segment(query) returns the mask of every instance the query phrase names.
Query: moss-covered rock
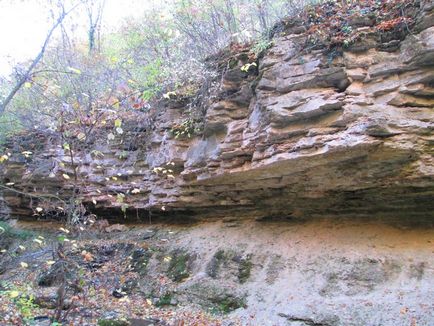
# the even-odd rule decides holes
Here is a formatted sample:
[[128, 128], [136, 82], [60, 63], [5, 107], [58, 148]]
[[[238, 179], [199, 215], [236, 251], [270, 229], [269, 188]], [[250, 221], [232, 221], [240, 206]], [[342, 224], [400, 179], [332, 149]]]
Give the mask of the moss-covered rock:
[[236, 292], [234, 288], [227, 286], [222, 286], [217, 282], [211, 282], [197, 283], [191, 286], [187, 291], [191, 296], [191, 300], [195, 301], [204, 308], [209, 311], [216, 314], [227, 314], [237, 309], [246, 307], [245, 293]]
[[214, 255], [212, 259], [210, 261], [207, 266], [207, 274], [211, 277], [216, 279], [218, 275], [221, 267], [225, 262], [228, 258], [224, 250], [220, 249], [219, 249]]
[[64, 277], [68, 280], [72, 280], [77, 278], [77, 272], [76, 267], [74, 264], [64, 261], [58, 261], [52, 265], [49, 269], [40, 273], [37, 279], [37, 285], [44, 287], [48, 287], [60, 284]]
[[251, 270], [253, 266], [252, 260], [252, 256], [253, 255], [249, 254], [247, 256], [243, 258], [239, 258], [238, 263], [239, 263], [238, 274], [238, 279], [241, 284], [246, 282], [250, 277], [251, 273]]
[[155, 306], [160, 307], [162, 307], [172, 305], [176, 305], [176, 301], [172, 292], [167, 292], [164, 294], [156, 301]]
[[213, 257], [210, 261], [207, 266], [207, 274], [214, 279], [220, 277], [225, 277], [228, 276], [224, 274], [235, 275], [239, 282], [244, 283], [250, 278], [251, 270], [253, 266], [252, 259], [252, 255], [250, 254], [245, 255], [237, 253], [231, 250], [226, 250], [220, 249], [216, 251]]
[[240, 298], [236, 296], [229, 295], [218, 298], [215, 298], [214, 301], [215, 306], [213, 307], [212, 311], [226, 314], [236, 310], [237, 309], [246, 307], [246, 303], [244, 298]]
[[132, 258], [132, 263], [131, 265], [133, 270], [141, 275], [145, 275], [147, 273], [148, 267], [149, 262], [152, 256], [152, 252], [149, 251], [151, 250], [142, 249], [144, 248], [141, 248], [134, 250], [131, 256]]
[[129, 326], [130, 324], [127, 320], [119, 319], [103, 319], [99, 320], [97, 325], [100, 326]]
[[189, 277], [192, 263], [195, 257], [184, 250], [174, 250], [170, 256], [170, 263], [167, 274], [172, 280], [176, 282], [180, 282]]

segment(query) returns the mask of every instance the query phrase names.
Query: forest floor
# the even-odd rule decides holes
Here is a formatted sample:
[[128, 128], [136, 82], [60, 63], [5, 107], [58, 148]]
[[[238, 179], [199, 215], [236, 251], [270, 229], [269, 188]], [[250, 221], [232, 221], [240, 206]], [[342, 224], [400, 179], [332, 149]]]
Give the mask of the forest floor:
[[[434, 228], [431, 221], [371, 221], [364, 219], [330, 219], [265, 221], [231, 219], [203, 222], [194, 225], [146, 224], [107, 225], [104, 221], [91, 228], [81, 231], [70, 229], [57, 222], [0, 222], [0, 325], [82, 325], [123, 326], [162, 325], [173, 326], [244, 325], [248, 326], [365, 325], [434, 325]], [[64, 321], [58, 324], [50, 322], [53, 317]]]
[[[151, 248], [155, 252], [163, 252], [174, 232], [170, 226], [148, 226], [138, 225], [109, 232], [95, 228], [89, 231], [79, 232], [70, 231], [62, 224], [55, 222], [18, 222], [0, 236], [1, 258], [0, 279], [0, 325], [114, 325], [156, 325], [222, 325], [225, 316], [213, 309], [204, 310], [197, 306], [180, 306], [176, 300], [169, 297], [166, 292], [173, 282], [165, 273], [152, 276], [158, 284], [152, 287], [159, 287], [159, 293], [146, 294], [141, 291], [139, 282], [144, 272], [138, 264], [146, 265], [146, 260], [141, 254]], [[56, 314], [63, 319], [63, 323], [56, 324], [51, 321]], [[161, 256], [163, 265], [172, 258]], [[64, 293], [62, 303], [58, 301], [59, 293]], [[66, 279], [64, 283], [60, 273], [66, 273]], [[63, 248], [59, 254], [59, 242]], [[237, 325], [237, 321], [232, 321], [230, 325]], [[60, 264], [66, 267], [63, 271]]]

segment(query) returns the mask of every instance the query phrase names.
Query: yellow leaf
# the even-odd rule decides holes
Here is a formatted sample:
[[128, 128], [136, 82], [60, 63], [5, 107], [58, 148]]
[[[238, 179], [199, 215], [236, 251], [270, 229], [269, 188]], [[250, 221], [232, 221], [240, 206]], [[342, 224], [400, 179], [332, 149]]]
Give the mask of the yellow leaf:
[[116, 119], [115, 122], [115, 127], [121, 127], [122, 123], [122, 120], [120, 119]]
[[10, 291], [9, 293], [9, 297], [12, 299], [16, 298], [21, 294], [17, 291]]
[[68, 67], [68, 69], [72, 72], [76, 74], [81, 74], [81, 71], [78, 69], [72, 67]]
[[29, 82], [25, 82], [24, 84], [25, 88], [31, 88], [32, 86], [33, 85]]
[[1, 157], [0, 155], [0, 163], [1, 163], [9, 159], [10, 158], [6, 155], [2, 155]]
[[77, 139], [81, 141], [84, 141], [86, 139], [86, 135], [82, 132], [81, 132], [77, 135]]
[[163, 98], [168, 99], [170, 99], [172, 95], [173, 96], [175, 97], [176, 96], [176, 92], [170, 91], [172, 92], [169, 92], [165, 94], [163, 94]]
[[28, 264], [24, 262], [20, 262], [20, 266], [23, 268], [28, 268]]
[[56, 261], [48, 260], [50, 261], [46, 261], [46, 264], [50, 266], [54, 264], [55, 262]]

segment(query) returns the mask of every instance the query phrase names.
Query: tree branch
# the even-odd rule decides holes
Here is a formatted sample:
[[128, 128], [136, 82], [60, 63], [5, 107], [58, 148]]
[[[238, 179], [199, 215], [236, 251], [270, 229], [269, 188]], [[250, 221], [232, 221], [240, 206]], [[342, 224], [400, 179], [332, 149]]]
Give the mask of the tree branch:
[[2, 103], [0, 103], [0, 114], [2, 114], [5, 110], [8, 105], [12, 100], [16, 94], [22, 87], [26, 82], [32, 74], [33, 70], [41, 60], [43, 57], [52, 35], [59, 25], [61, 25], [64, 20], [79, 4], [73, 7], [73, 8], [66, 12], [63, 10], [60, 16], [51, 28], [48, 33], [41, 49], [37, 56], [34, 59], [26, 71], [19, 79], [16, 84], [10, 92]]

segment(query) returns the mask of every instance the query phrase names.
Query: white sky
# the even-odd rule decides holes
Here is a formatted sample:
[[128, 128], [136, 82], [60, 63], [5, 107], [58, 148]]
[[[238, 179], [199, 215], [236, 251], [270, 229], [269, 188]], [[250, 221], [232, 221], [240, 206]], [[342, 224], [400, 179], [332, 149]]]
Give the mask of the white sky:
[[[41, 4], [45, 1], [37, 0], [0, 0], [0, 74], [5, 75], [9, 74], [13, 65], [18, 62], [33, 58], [39, 51], [46, 36], [47, 32], [51, 25], [48, 16], [48, 9]], [[126, 18], [132, 16], [138, 16], [151, 6], [154, 0], [106, 0], [106, 4], [103, 16], [103, 22], [106, 29], [111, 29], [115, 28]], [[77, 9], [75, 16], [78, 21], [73, 21], [80, 26], [85, 26], [86, 22], [86, 14], [83, 9]], [[85, 29], [78, 29], [78, 33], [80, 37], [85, 37]]]

